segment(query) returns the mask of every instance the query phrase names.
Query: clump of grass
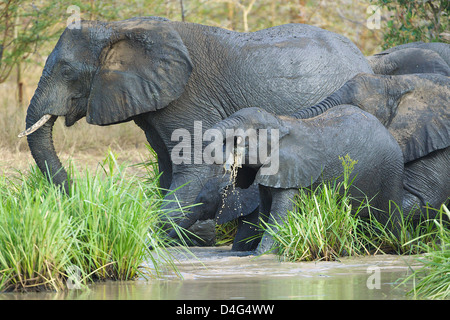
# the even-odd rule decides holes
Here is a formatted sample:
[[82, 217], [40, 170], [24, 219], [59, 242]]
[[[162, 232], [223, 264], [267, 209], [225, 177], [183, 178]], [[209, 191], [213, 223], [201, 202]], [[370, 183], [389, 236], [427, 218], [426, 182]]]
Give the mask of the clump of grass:
[[[102, 166], [103, 170], [92, 174], [87, 170], [82, 174], [72, 167], [68, 170], [73, 182], [69, 196], [64, 195], [61, 190], [48, 182], [36, 167], [32, 167], [29, 174], [21, 174], [15, 179], [0, 178], [0, 291], [17, 290], [22, 291], [44, 289], [60, 290], [65, 289], [67, 280], [74, 280], [72, 272], [76, 271], [77, 284], [84, 285], [91, 281], [107, 279], [129, 280], [141, 275], [146, 277], [159, 275], [161, 265], [171, 265], [171, 256], [165, 248], [168, 241], [166, 233], [159, 227], [163, 212], [159, 209], [163, 200], [157, 184], [157, 176], [150, 182], [127, 176], [123, 166], [118, 165], [113, 154], [109, 153]], [[145, 260], [153, 262], [151, 269], [143, 270], [142, 265]]]
[[[423, 267], [417, 270], [410, 276], [406, 280], [414, 279], [414, 288], [408, 294], [416, 297], [432, 299], [446, 299], [450, 298], [450, 231], [448, 227], [448, 221], [450, 218], [450, 210], [443, 204], [439, 211], [437, 219], [431, 219], [436, 228], [431, 235], [438, 235], [439, 241], [429, 242], [424, 242], [422, 238], [430, 236], [430, 233], [415, 238], [414, 241], [421, 241], [421, 247], [426, 253], [425, 257], [419, 260], [423, 263]], [[443, 217], [447, 216], [447, 222]]]
[[356, 163], [347, 156], [341, 159], [344, 167], [344, 179], [341, 183], [336, 180], [319, 184], [315, 189], [300, 189], [298, 194], [294, 200], [294, 210], [287, 212], [286, 219], [273, 226], [266, 224], [265, 228], [278, 244], [277, 251], [285, 260], [293, 261], [336, 260], [339, 256], [359, 254], [364, 251], [365, 247], [359, 236], [359, 222], [353, 215], [368, 207], [362, 204], [353, 211], [349, 189], [352, 183], [349, 179], [351, 171]]
[[[285, 260], [294, 261], [334, 260], [343, 255], [359, 253], [361, 247], [356, 236], [358, 229], [358, 223], [353, 217], [351, 202], [347, 191], [348, 185], [335, 181], [331, 183], [325, 182], [320, 184], [314, 189], [308, 190], [300, 189], [298, 195], [294, 200], [294, 210], [287, 212], [286, 220], [272, 228], [267, 229], [279, 245], [278, 252]], [[341, 188], [345, 191], [340, 194]], [[273, 234], [272, 230], [277, 230]]]
[[49, 188], [42, 180], [35, 184], [33, 188], [29, 185], [14, 185], [4, 177], [0, 177], [0, 290], [19, 290], [23, 291], [59, 288], [64, 285], [64, 271], [73, 261], [72, 249], [76, 247], [77, 231], [73, 224], [73, 220], [61, 209], [66, 201], [56, 201], [62, 198], [56, 188]]
[[238, 222], [237, 218], [235, 220], [219, 225], [216, 224], [216, 246], [224, 246], [231, 245], [233, 242], [237, 232]]
[[[351, 205], [356, 203], [348, 192], [353, 181], [349, 181], [350, 174], [356, 162], [347, 157], [341, 159], [344, 168], [343, 181], [323, 182], [314, 189], [300, 189], [298, 195], [294, 200], [294, 210], [287, 212], [286, 218], [282, 221], [273, 225], [262, 223], [265, 230], [274, 238], [277, 245], [276, 250], [283, 259], [292, 261], [335, 260], [342, 256], [355, 255], [364, 255], [381, 253], [414, 254], [426, 252], [426, 247], [422, 244], [440, 241], [433, 220], [425, 219], [419, 223], [413, 222], [405, 216], [398, 227], [400, 231], [398, 235], [394, 234], [388, 227], [375, 219], [372, 212], [368, 198], [356, 208]], [[401, 208], [392, 202], [390, 206], [402, 215]], [[367, 210], [368, 218], [359, 217], [360, 210]]]
[[396, 234], [390, 229], [377, 220], [372, 215], [365, 219], [361, 219], [361, 223], [363, 231], [362, 235], [371, 246], [369, 248], [372, 254], [381, 253], [410, 254], [421, 254], [426, 252], [424, 244], [429, 243], [434, 243], [440, 240], [438, 230], [436, 226], [435, 219], [430, 218], [430, 213], [436, 209], [427, 208], [426, 215], [419, 220], [415, 221], [412, 219], [413, 215], [404, 213], [402, 209], [396, 203], [391, 203], [390, 213], [394, 208], [401, 217], [398, 222], [398, 234]]

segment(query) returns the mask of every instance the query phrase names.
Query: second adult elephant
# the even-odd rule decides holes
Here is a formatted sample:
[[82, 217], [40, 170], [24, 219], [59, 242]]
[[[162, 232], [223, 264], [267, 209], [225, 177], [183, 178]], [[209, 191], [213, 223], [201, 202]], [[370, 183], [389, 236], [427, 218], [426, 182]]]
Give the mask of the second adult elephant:
[[[372, 72], [368, 62], [354, 44], [343, 36], [311, 26], [299, 24], [289, 24], [255, 32], [243, 33], [192, 23], [177, 22], [155, 17], [146, 17], [112, 22], [82, 21], [79, 28], [66, 29], [47, 60], [37, 88], [27, 111], [26, 125], [30, 150], [40, 170], [54, 182], [68, 188], [67, 175], [53, 146], [52, 129], [57, 117], [65, 117], [65, 124], [70, 127], [84, 116], [89, 124], [104, 126], [132, 120], [144, 131], [148, 141], [158, 156], [162, 187], [172, 190], [167, 196], [169, 200], [179, 200], [182, 206], [192, 204], [202, 187], [202, 182], [217, 175], [220, 168], [203, 162], [196, 149], [193, 137], [197, 133], [201, 139], [204, 131], [241, 108], [259, 106], [276, 114], [290, 114], [299, 108], [311, 106], [338, 89], [344, 82], [360, 72]], [[169, 201], [168, 209], [175, 213], [176, 201]], [[184, 152], [178, 153], [180, 144], [185, 147]]]
[[[293, 116], [303, 119], [315, 117], [332, 108], [338, 107], [343, 104], [354, 105], [376, 116], [386, 127], [398, 142], [402, 150], [405, 164], [404, 194], [403, 207], [406, 213], [412, 212], [415, 220], [427, 214], [426, 206], [437, 208], [450, 199], [450, 77], [434, 74], [424, 74], [389, 76], [365, 74], [359, 74], [334, 93], [316, 105], [297, 112]], [[434, 210], [427, 213], [432, 214]]]

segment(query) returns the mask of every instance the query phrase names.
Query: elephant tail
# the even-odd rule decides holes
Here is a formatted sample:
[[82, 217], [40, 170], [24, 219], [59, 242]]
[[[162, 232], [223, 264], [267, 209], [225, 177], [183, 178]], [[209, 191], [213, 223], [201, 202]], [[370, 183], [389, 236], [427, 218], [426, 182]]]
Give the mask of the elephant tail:
[[293, 117], [297, 119], [305, 119], [314, 117], [319, 115], [325, 112], [329, 109], [339, 105], [342, 104], [339, 99], [338, 99], [332, 95], [327, 98], [323, 100], [319, 103], [313, 106], [306, 108], [302, 109], [291, 115]]
[[314, 117], [319, 115], [325, 112], [329, 109], [335, 107], [339, 105], [347, 104], [351, 104], [355, 105], [355, 97], [357, 93], [358, 81], [360, 81], [360, 76], [364, 77], [364, 74], [359, 74], [345, 83], [342, 87], [326, 98], [317, 104], [300, 110], [290, 116], [299, 119], [305, 119]]

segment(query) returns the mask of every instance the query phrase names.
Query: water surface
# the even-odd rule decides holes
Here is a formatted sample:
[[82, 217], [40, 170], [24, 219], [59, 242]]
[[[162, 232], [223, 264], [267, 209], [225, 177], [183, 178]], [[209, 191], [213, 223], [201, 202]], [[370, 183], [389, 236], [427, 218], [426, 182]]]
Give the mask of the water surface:
[[191, 248], [196, 257], [175, 253], [177, 260], [176, 265], [183, 279], [178, 278], [171, 272], [164, 273], [159, 279], [128, 281], [107, 281], [90, 285], [88, 290], [69, 290], [59, 293], [30, 293], [24, 294], [10, 293], [0, 294], [0, 299], [89, 299], [103, 300], [120, 299], [124, 300], [159, 299], [181, 300], [242, 299], [353, 299], [407, 299], [406, 292], [412, 289], [412, 281], [399, 285], [405, 277], [411, 274], [413, 268], [418, 266], [417, 257], [386, 255], [352, 258], [344, 258], [339, 261], [329, 262], [300, 262], [294, 263], [282, 262], [274, 255], [267, 255], [256, 257], [247, 253], [237, 253], [230, 251], [230, 247], [209, 247], [207, 248]]

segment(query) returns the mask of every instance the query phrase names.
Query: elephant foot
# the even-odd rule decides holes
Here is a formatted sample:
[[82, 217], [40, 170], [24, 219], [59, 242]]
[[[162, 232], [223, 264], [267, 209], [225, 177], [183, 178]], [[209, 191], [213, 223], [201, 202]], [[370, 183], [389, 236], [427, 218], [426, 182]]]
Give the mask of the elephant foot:
[[259, 256], [260, 255], [270, 253], [275, 253], [273, 252], [277, 249], [275, 245], [275, 241], [274, 241], [273, 237], [267, 234], [264, 234], [257, 248], [256, 247], [255, 255]]
[[211, 219], [208, 220], [198, 221], [195, 223], [186, 231], [182, 234], [182, 239], [180, 239], [178, 234], [174, 237], [174, 241], [180, 245], [195, 246], [214, 246], [216, 242], [215, 222]]

